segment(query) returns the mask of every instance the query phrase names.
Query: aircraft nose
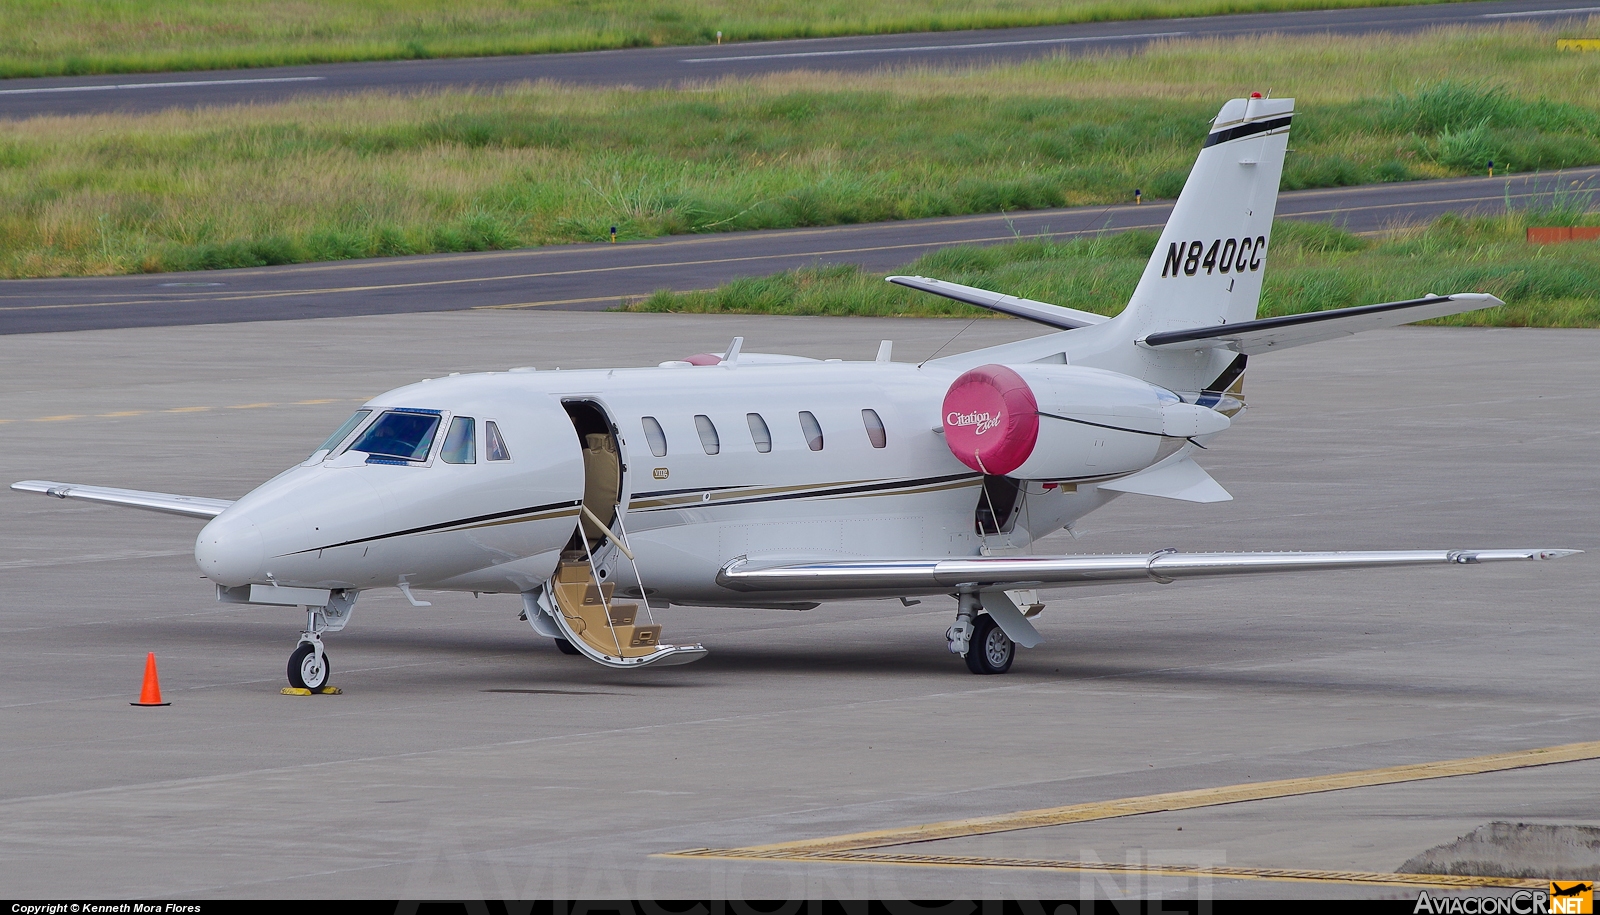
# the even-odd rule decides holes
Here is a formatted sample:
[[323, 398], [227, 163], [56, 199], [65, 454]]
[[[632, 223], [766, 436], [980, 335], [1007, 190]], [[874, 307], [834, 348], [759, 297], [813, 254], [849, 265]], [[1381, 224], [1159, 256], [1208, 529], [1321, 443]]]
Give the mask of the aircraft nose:
[[239, 586], [260, 578], [265, 557], [264, 539], [255, 524], [240, 518], [229, 518], [226, 512], [212, 520], [201, 531], [196, 541], [195, 556], [202, 573], [212, 581], [227, 586]]

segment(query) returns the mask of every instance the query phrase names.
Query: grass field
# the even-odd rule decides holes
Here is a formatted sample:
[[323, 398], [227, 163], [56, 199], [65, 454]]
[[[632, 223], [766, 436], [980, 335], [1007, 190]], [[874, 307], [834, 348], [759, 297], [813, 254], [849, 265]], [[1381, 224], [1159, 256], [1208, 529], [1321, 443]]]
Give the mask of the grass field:
[[1388, 5], [1429, 0], [941, 0], [857, 0], [853, 3], [782, 0], [349, 0], [321, 3], [293, 0], [6, 0], [0, 33], [0, 77], [252, 67], [342, 61], [518, 54], [656, 45], [711, 43], [720, 30], [728, 41], [1018, 26], [1281, 10]]
[[623, 237], [828, 224], [1122, 201], [1138, 186], [1153, 198], [1177, 193], [1220, 100], [1260, 87], [1300, 98], [1284, 180], [1285, 189], [1476, 173], [1492, 158], [1505, 171], [1527, 171], [1600, 163], [1600, 56], [1555, 51], [1553, 32], [1507, 27], [1385, 39], [1273, 38], [1168, 43], [1142, 54], [1060, 58], [989, 70], [862, 75], [792, 74], [681, 91], [593, 90], [536, 85], [499, 94], [324, 98], [260, 107], [28, 120], [12, 124], [0, 138], [0, 275], [16, 277], [213, 268], [603, 239], [612, 224]]
[[[1536, 246], [1525, 243], [1526, 225], [1597, 224], [1600, 218], [1591, 198], [1570, 199], [1562, 209], [1467, 220], [1452, 215], [1375, 240], [1359, 237], [1330, 226], [1281, 220], [1276, 223], [1259, 316], [1264, 317], [1407, 299], [1430, 293], [1489, 292], [1507, 301], [1507, 306], [1427, 322], [1466, 326], [1600, 327], [1600, 241]], [[1132, 292], [1156, 242], [1156, 233], [1132, 232], [1060, 243], [1030, 239], [993, 247], [942, 249], [894, 272], [929, 276], [1107, 315], [1119, 313]], [[631, 311], [838, 315], [996, 317], [992, 312], [890, 284], [853, 266], [839, 266], [736, 281], [709, 292], [661, 293], [626, 306]]]

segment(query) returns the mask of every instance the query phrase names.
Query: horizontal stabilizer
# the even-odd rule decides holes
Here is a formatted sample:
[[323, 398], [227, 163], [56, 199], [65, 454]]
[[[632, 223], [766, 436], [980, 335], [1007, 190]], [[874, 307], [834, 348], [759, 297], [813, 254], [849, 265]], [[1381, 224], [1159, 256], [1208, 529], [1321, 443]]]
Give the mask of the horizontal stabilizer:
[[172, 494], [35, 480], [28, 480], [11, 484], [11, 490], [40, 493], [63, 499], [75, 499], [198, 518], [213, 518], [232, 505], [232, 501]]
[[958, 586], [1066, 586], [1146, 580], [1167, 583], [1177, 579], [1251, 574], [1403, 567], [1425, 565], [1470, 565], [1494, 561], [1555, 559], [1583, 552], [1569, 549], [1514, 549], [1506, 550], [1437, 550], [1227, 553], [1181, 553], [1173, 551], [1120, 555], [1018, 556], [929, 559], [835, 560], [793, 564], [764, 564], [741, 558], [728, 563], [717, 575], [720, 586], [740, 591], [836, 591], [863, 594], [939, 593]]
[[1192, 459], [1186, 457], [1177, 462], [1159, 465], [1131, 475], [1097, 485], [1099, 489], [1200, 503], [1212, 503], [1232, 500], [1232, 496]]
[[1067, 330], [1107, 322], [1108, 318], [1092, 313], [929, 278], [909, 276], [888, 276], [889, 282], [1002, 313], [1030, 320], [1063, 330]]
[[1150, 334], [1140, 342], [1147, 347], [1166, 350], [1224, 348], [1251, 355], [1332, 339], [1374, 329], [1396, 326], [1505, 304], [1495, 296], [1481, 293], [1463, 293], [1446, 296], [1433, 296], [1397, 302], [1360, 306]]

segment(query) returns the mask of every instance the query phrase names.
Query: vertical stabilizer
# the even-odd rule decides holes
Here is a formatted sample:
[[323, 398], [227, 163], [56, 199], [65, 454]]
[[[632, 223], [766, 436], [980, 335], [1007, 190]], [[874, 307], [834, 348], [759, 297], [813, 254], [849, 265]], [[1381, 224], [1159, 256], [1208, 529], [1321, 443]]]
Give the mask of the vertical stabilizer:
[[1221, 109], [1181, 193], [1152, 256], [1122, 318], [1136, 340], [1155, 332], [1252, 320], [1256, 316], [1294, 99], [1251, 98], [1229, 100]]
[[990, 299], [967, 297], [960, 299], [1069, 329], [1060, 333], [934, 360], [939, 364], [963, 371], [987, 363], [1012, 364], [1050, 360], [1127, 374], [1177, 392], [1197, 393], [1202, 403], [1230, 414], [1240, 408], [1244, 357], [1220, 341], [1214, 347], [1178, 352], [1148, 348], [1141, 343], [1152, 334], [1248, 322], [1257, 315], [1294, 100], [1253, 97], [1229, 100], [1217, 115], [1152, 255], [1126, 307], [1111, 321], [1064, 323], [1081, 313], [1030, 303], [1028, 309], [1000, 308]]

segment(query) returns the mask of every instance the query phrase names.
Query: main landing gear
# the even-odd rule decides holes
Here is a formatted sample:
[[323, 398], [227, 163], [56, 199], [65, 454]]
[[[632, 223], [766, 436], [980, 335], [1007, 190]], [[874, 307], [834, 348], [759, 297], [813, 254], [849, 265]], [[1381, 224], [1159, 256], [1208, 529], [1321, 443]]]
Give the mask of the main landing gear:
[[989, 614], [983, 613], [980, 598], [976, 593], [966, 592], [958, 595], [957, 622], [946, 632], [950, 652], [963, 656], [969, 671], [979, 675], [1002, 674], [1009, 670], [1015, 657], [1016, 646]]
[[978, 617], [974, 624], [974, 630], [965, 659], [968, 669], [975, 674], [1003, 674], [1011, 668], [1017, 646], [999, 627], [991, 616], [985, 614]]

